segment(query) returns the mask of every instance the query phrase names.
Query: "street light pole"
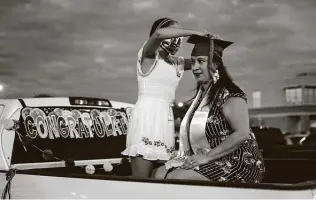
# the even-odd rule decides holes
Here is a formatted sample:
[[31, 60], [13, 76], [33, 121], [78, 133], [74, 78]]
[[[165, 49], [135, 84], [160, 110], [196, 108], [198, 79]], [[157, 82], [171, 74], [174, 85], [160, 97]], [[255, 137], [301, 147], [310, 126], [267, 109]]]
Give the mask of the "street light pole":
[[0, 98], [4, 98], [4, 87], [1, 83], [0, 86], [0, 95], [1, 93]]

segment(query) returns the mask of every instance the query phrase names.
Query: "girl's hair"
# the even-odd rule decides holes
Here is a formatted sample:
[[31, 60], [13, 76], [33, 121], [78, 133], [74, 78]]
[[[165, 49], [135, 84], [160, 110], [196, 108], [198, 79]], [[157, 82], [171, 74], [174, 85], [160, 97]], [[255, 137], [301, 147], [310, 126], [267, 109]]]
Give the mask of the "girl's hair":
[[153, 23], [149, 36], [151, 37], [155, 31], [161, 28], [164, 28], [172, 25], [178, 23], [178, 22], [172, 19], [168, 18], [161, 18], [157, 20]]
[[[239, 86], [238, 86], [234, 83], [232, 78], [228, 72], [226, 67], [224, 65], [221, 58], [215, 54], [214, 54], [213, 58], [219, 66], [218, 69], [219, 77], [218, 81], [214, 84], [207, 95], [207, 103], [204, 105], [209, 105], [216, 97], [217, 92], [222, 90], [226, 88], [229, 92], [230, 93], [238, 93], [243, 92], [240, 88]], [[198, 82], [196, 89], [195, 88], [196, 92], [193, 98], [189, 100], [189, 102], [193, 101], [197, 94], [201, 86]]]

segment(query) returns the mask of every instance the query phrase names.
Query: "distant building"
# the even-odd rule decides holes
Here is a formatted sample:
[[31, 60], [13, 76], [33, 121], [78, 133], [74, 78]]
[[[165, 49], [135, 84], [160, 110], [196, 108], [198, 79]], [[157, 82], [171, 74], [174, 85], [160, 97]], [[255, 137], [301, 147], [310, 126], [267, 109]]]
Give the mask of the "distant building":
[[[293, 78], [286, 81], [283, 86], [276, 88], [265, 88], [259, 91], [260, 90], [252, 92], [252, 106], [249, 110], [250, 122], [252, 126], [264, 126], [281, 128], [280, 129], [285, 132], [298, 133], [304, 133], [315, 130], [316, 126], [316, 73], [302, 73]], [[264, 101], [265, 105], [261, 105]]]

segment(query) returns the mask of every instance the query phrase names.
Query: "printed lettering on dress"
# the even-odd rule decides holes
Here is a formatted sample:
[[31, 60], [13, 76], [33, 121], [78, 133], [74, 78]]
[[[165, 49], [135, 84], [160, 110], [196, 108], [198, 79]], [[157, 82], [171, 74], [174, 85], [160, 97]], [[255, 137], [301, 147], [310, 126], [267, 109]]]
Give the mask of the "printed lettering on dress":
[[23, 120], [26, 134], [33, 139], [38, 138], [46, 139], [67, 138], [80, 139], [97, 137], [102, 138], [111, 136], [126, 135], [127, 133], [127, 128], [128, 120], [125, 112], [115, 109], [99, 110], [95, 109], [86, 111], [86, 110], [71, 109], [65, 108], [31, 108], [27, 107], [22, 109], [21, 113]]

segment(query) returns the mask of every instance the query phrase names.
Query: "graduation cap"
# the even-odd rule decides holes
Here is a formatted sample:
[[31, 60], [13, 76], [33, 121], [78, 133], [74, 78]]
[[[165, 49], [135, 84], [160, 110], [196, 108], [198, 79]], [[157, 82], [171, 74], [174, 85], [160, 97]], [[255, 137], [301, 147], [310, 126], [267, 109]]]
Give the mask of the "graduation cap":
[[207, 35], [203, 36], [197, 35], [194, 34], [188, 38], [187, 43], [190, 43], [195, 45], [192, 51], [192, 55], [207, 55], [211, 52], [215, 52], [220, 55], [221, 58], [223, 50], [232, 44], [234, 43], [230, 41], [227, 41], [215, 38], [212, 38], [211, 35]]

